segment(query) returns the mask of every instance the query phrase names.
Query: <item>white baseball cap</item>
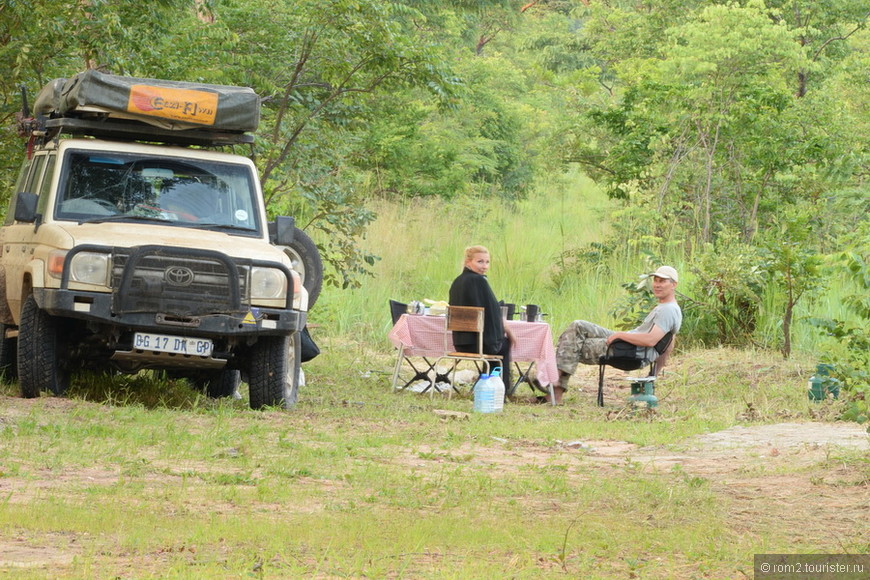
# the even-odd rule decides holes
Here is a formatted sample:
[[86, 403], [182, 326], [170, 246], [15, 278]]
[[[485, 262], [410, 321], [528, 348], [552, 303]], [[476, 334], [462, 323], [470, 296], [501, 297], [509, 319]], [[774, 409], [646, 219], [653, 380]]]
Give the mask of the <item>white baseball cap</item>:
[[671, 280], [677, 283], [678, 281], [678, 273], [673, 267], [669, 266], [662, 266], [648, 276], [662, 278]]

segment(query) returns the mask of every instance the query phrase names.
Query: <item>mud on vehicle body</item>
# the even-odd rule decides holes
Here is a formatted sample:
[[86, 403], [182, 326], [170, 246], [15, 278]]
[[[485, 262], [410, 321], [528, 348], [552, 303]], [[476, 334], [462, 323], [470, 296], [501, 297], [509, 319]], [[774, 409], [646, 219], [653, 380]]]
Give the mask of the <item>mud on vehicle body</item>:
[[184, 377], [213, 397], [233, 395], [242, 379], [248, 383], [251, 408], [296, 403], [299, 363], [297, 334], [305, 327], [309, 294], [284, 247], [296, 248], [298, 259], [312, 265], [306, 282], [319, 290], [323, 270], [315, 247], [293, 239], [301, 233], [287, 216], [268, 224], [256, 168], [248, 157], [215, 149], [248, 144], [259, 117], [259, 101], [250, 89], [120, 77], [88, 71], [69, 80], [52, 82], [37, 97], [34, 117], [24, 116], [23, 131], [30, 141], [0, 237], [0, 370], [18, 377], [24, 397], [64, 393], [72, 373], [80, 369], [133, 373], [146, 369], [164, 370], [171, 377]]

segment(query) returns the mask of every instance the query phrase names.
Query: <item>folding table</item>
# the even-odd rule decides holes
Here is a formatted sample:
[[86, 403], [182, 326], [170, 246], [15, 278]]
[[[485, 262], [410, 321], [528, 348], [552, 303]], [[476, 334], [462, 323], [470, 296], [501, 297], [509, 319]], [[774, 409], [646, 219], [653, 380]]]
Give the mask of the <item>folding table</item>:
[[[507, 386], [506, 391], [509, 395], [513, 393], [518, 385], [529, 380], [529, 372], [534, 366], [538, 382], [545, 388], [556, 383], [559, 376], [556, 364], [555, 349], [549, 324], [542, 322], [529, 322], [508, 320], [504, 323], [515, 339], [511, 352], [511, 358], [515, 362], [518, 373], [518, 377], [511, 386]], [[394, 390], [399, 390], [397, 383], [403, 361], [417, 357], [423, 360], [436, 359], [445, 353], [445, 341], [449, 350], [453, 349], [452, 337], [445, 338], [445, 316], [403, 314], [388, 334], [388, 338], [398, 352], [397, 362], [393, 376], [392, 386]], [[438, 382], [447, 382], [444, 377], [436, 377]], [[427, 372], [438, 372], [430, 367]], [[528, 363], [524, 370], [521, 363]]]

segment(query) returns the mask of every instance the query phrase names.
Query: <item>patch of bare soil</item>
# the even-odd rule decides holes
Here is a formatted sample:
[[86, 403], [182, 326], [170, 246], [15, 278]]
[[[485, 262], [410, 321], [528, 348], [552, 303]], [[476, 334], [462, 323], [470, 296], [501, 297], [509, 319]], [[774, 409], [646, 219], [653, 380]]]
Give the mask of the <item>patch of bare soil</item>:
[[866, 515], [870, 509], [870, 479], [866, 465], [853, 459], [862, 456], [866, 459], [870, 441], [865, 427], [852, 423], [782, 423], [769, 425], [739, 426], [697, 437], [689, 444], [683, 464], [685, 471], [707, 477], [729, 502], [733, 528], [750, 533], [763, 533], [769, 529], [789, 530], [792, 542], [808, 546], [825, 546], [832, 552], [855, 552], [855, 546], [867, 546], [870, 541], [870, 529], [866, 524]]
[[24, 538], [1, 538], [0, 543], [0, 569], [9, 568], [31, 569], [50, 568], [70, 565], [78, 551], [71, 541], [61, 541], [52, 545], [38, 546], [33, 546]]
[[[870, 544], [870, 529], [866, 524], [866, 515], [870, 509], [870, 474], [864, 461], [856, 460], [870, 452], [870, 438], [865, 427], [852, 423], [820, 423], [810, 422], [739, 426], [695, 437], [679, 446], [643, 447], [622, 441], [604, 440], [580, 440], [560, 442], [556, 447], [508, 442], [503, 446], [467, 446], [444, 455], [443, 461], [461, 460], [488, 465], [499, 471], [522, 470], [556, 464], [570, 464], [569, 476], [579, 482], [628, 465], [651, 472], [664, 473], [678, 468], [688, 476], [704, 478], [722, 499], [729, 512], [729, 525], [737, 534], [768, 537], [771, 532], [789, 531], [789, 544], [846, 553]], [[404, 457], [410, 466], [425, 469], [425, 463], [439, 460], [444, 451], [433, 448], [414, 451]]]

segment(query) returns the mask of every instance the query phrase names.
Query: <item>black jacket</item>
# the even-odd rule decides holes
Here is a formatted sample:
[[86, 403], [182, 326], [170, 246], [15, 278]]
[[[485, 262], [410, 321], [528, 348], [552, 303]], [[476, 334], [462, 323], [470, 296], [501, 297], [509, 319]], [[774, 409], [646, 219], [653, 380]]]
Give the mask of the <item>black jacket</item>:
[[[457, 306], [475, 306], [484, 308], [484, 323], [483, 344], [484, 352], [488, 354], [496, 354], [500, 352], [505, 339], [503, 321], [500, 304], [491, 289], [485, 276], [478, 274], [465, 267], [462, 272], [452, 283], [449, 294], [449, 304]], [[475, 333], [453, 332], [454, 344], [458, 350], [470, 349], [475, 350], [477, 346], [477, 337]]]

